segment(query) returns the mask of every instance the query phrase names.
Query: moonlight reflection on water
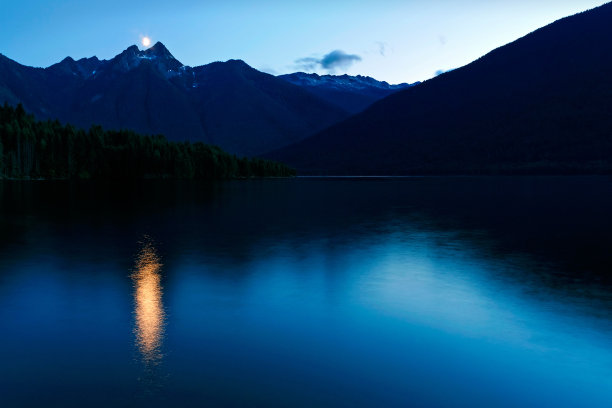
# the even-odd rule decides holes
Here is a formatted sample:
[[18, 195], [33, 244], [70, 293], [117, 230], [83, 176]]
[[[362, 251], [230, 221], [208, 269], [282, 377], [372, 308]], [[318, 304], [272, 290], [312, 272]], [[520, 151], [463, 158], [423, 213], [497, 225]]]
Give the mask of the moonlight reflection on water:
[[161, 361], [163, 356], [161, 350], [164, 330], [165, 318], [162, 300], [161, 273], [162, 264], [151, 240], [147, 238], [143, 243], [141, 249], [136, 258], [135, 269], [131, 277], [134, 283], [135, 325], [136, 345], [146, 369], [150, 369], [158, 365]]

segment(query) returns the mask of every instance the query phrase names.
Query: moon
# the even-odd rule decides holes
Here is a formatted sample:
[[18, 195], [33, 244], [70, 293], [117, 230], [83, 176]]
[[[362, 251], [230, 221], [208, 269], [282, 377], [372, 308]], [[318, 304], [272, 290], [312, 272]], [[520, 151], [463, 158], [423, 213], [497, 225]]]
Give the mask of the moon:
[[151, 43], [151, 39], [149, 37], [145, 36], [144, 36], [141, 41], [143, 46], [145, 47], [149, 47]]

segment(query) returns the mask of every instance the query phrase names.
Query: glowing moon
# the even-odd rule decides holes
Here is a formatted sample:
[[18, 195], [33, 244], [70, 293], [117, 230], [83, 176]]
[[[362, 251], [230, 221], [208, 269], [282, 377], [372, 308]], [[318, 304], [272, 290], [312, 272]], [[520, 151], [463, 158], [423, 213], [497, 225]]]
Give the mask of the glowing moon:
[[151, 39], [148, 37], [146, 36], [142, 38], [142, 45], [145, 47], [149, 47], [151, 43]]

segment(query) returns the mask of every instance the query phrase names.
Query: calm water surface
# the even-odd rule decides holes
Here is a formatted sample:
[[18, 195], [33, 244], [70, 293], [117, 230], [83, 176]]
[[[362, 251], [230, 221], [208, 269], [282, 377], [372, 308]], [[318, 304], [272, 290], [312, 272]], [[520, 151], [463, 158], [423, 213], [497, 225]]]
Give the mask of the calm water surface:
[[481, 178], [310, 179], [192, 183], [142, 183], [125, 186], [93, 184], [1, 182], [0, 188], [0, 407], [28, 406], [97, 407], [122, 406], [398, 407], [417, 406], [448, 407], [611, 407], [612, 399], [612, 179], [605, 177], [489, 177]]

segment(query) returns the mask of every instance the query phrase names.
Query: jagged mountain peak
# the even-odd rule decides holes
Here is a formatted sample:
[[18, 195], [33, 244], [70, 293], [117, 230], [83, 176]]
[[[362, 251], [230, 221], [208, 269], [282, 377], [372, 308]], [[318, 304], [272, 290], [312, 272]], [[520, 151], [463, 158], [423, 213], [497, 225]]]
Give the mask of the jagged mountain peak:
[[141, 50], [137, 45], [133, 44], [116, 56], [126, 55], [127, 56], [142, 56], [172, 58], [174, 59], [174, 57], [167, 48], [162, 42], [159, 41], [150, 47]]
[[162, 42], [158, 41], [152, 46], [148, 48], [143, 51], [142, 52], [147, 55], [166, 58], [173, 58], [174, 60], [174, 57], [167, 48]]
[[347, 74], [339, 75], [321, 75], [314, 73], [295, 72], [297, 73], [288, 74], [279, 76], [282, 78], [301, 85], [318, 86], [338, 86], [342, 87], [349, 86], [362, 88], [367, 87], [373, 87], [383, 89], [403, 89], [418, 84], [418, 83], [411, 84], [405, 83], [392, 85], [385, 81], [380, 81], [368, 76], [359, 75], [353, 76]]
[[183, 65], [168, 50], [163, 43], [157, 42], [151, 47], [141, 51], [136, 45], [132, 45], [112, 59], [110, 61], [112, 69], [127, 72], [139, 66], [144, 62], [153, 64], [160, 72], [166, 76], [174, 76]]
[[86, 78], [94, 74], [102, 62], [97, 57], [83, 58], [76, 60], [69, 56], [59, 62], [45, 69], [58, 75], [71, 75]]
[[128, 47], [128, 48], [118, 55], [127, 54], [138, 54], [140, 51], [139, 47], [135, 44]]
[[394, 92], [416, 85], [404, 83], [395, 85], [391, 85], [384, 81], [379, 81], [373, 78], [365, 76], [335, 75], [321, 75], [314, 73], [298, 72], [279, 76], [279, 78], [304, 88], [324, 99], [335, 104], [352, 113], [356, 113], [361, 111], [376, 101], [389, 95]]
[[86, 62], [84, 61], [91, 62], [100, 62], [99, 58], [97, 56], [93, 56], [93, 57], [86, 58], [82, 58], [77, 61], [78, 62]]

